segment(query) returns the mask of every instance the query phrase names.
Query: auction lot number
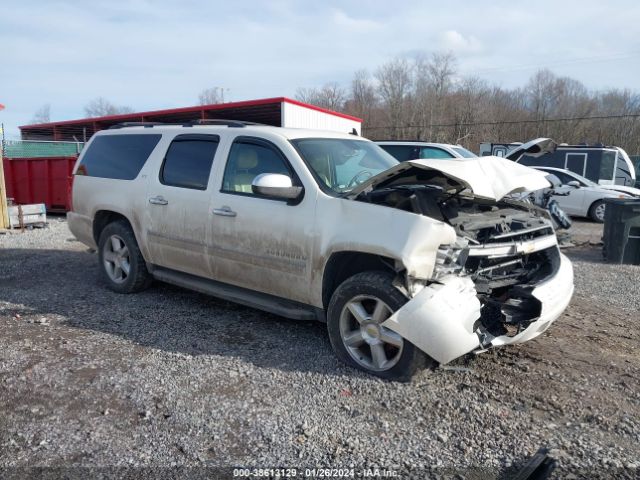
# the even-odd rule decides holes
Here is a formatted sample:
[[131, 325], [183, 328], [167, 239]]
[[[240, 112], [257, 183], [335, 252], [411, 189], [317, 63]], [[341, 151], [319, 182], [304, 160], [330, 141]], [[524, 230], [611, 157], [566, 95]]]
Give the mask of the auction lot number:
[[290, 468], [276, 468], [254, 469], [245, 469], [239, 468], [233, 470], [233, 477], [246, 478], [353, 478], [355, 475], [355, 470], [351, 468], [308, 468], [304, 469]]

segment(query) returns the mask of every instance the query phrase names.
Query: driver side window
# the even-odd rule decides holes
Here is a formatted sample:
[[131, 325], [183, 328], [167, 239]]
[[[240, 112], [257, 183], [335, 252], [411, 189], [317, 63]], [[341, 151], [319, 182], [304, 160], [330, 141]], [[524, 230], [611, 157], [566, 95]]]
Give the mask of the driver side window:
[[279, 151], [269, 145], [244, 141], [239, 141], [232, 145], [226, 165], [223, 179], [222, 192], [235, 193], [253, 194], [251, 185], [256, 176], [265, 173], [270, 173], [281, 174], [291, 176], [291, 173], [285, 161]]

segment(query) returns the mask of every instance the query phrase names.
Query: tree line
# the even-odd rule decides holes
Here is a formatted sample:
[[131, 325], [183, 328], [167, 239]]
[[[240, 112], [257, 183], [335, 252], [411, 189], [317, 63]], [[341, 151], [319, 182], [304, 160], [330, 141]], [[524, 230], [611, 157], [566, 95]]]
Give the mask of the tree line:
[[[356, 71], [348, 86], [329, 81], [321, 87], [299, 88], [295, 94], [298, 100], [363, 118], [363, 136], [374, 139], [415, 140], [460, 144], [477, 153], [480, 142], [507, 142], [524, 141], [539, 137], [551, 137], [559, 143], [599, 143], [623, 147], [629, 154], [640, 154], [640, 94], [629, 89], [589, 90], [580, 80], [556, 75], [546, 68], [535, 72], [524, 86], [510, 89], [494, 85], [476, 76], [459, 76], [456, 57], [449, 52], [411, 58], [396, 58], [378, 67], [372, 74], [365, 70]], [[131, 107], [117, 105], [99, 96], [85, 106], [86, 117], [94, 117], [134, 112]], [[224, 89], [219, 86], [203, 90], [198, 97], [199, 105], [224, 103]], [[45, 104], [35, 113], [31, 123], [44, 123], [49, 121], [51, 105]]]
[[494, 85], [475, 76], [462, 76], [458, 74], [456, 58], [451, 54], [438, 53], [427, 57], [397, 58], [382, 65], [371, 74], [365, 70], [356, 71], [348, 87], [331, 82], [319, 87], [297, 89], [296, 96], [298, 100], [363, 118], [363, 136], [374, 139], [415, 140], [460, 144], [476, 152], [481, 142], [506, 142], [525, 141], [539, 137], [551, 137], [559, 143], [600, 143], [622, 147], [630, 154], [640, 154], [640, 94], [628, 89], [589, 90], [580, 80], [556, 75], [546, 68], [535, 72], [524, 86], [510, 89]]

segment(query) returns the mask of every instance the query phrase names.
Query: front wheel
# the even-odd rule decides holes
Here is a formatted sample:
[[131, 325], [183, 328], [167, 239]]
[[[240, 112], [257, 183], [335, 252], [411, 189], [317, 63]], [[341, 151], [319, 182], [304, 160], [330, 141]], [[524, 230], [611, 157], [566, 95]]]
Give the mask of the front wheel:
[[600, 200], [593, 203], [589, 210], [589, 217], [596, 222], [603, 223], [605, 218], [605, 208], [606, 206], [604, 200]]
[[347, 364], [379, 377], [392, 380], [408, 381], [418, 369], [427, 365], [427, 356], [411, 343], [395, 332], [381, 325], [387, 319], [407, 302], [407, 298], [393, 286], [393, 276], [385, 272], [374, 271], [356, 274], [348, 279], [337, 288], [331, 299], [328, 310], [328, 331], [331, 343], [338, 358]]

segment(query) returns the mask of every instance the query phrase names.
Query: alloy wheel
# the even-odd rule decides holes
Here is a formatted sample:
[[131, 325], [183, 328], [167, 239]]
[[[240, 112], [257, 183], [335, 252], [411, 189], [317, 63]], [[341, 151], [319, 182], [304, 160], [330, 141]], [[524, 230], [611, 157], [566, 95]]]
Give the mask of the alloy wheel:
[[342, 341], [348, 353], [356, 363], [368, 370], [381, 371], [389, 370], [397, 364], [401, 357], [404, 341], [400, 334], [380, 325], [393, 314], [392, 310], [386, 303], [374, 296], [368, 295], [360, 295], [353, 298], [345, 304], [341, 313], [339, 325]]
[[117, 283], [121, 283], [125, 282], [129, 275], [130, 271], [130, 259], [129, 250], [124, 241], [119, 235], [112, 235], [105, 243], [103, 249], [103, 262], [106, 273], [113, 282]]

